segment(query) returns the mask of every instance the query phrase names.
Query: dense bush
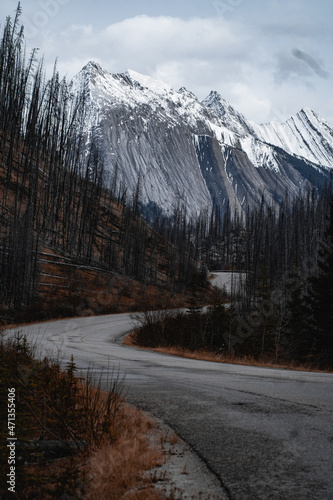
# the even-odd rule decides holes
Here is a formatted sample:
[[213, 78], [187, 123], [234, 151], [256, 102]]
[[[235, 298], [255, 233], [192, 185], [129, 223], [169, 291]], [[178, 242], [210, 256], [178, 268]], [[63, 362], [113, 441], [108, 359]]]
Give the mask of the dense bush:
[[203, 349], [213, 351], [220, 351], [226, 349], [228, 342], [228, 336], [231, 323], [231, 316], [230, 311], [224, 306], [224, 293], [216, 289], [213, 295], [213, 304], [204, 310], [199, 306], [195, 297], [189, 301], [187, 310], [182, 311], [158, 310], [147, 310], [133, 316], [139, 326], [136, 330], [134, 339], [137, 344], [147, 347], [167, 347], [174, 346], [186, 349], [195, 350]]

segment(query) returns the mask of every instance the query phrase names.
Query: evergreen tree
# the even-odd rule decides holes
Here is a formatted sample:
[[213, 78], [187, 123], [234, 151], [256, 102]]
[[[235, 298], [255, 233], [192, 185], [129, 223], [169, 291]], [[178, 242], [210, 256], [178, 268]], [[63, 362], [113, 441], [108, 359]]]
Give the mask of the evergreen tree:
[[294, 273], [290, 283], [287, 287], [287, 293], [291, 295], [287, 302], [286, 307], [287, 324], [283, 333], [283, 343], [284, 351], [294, 360], [301, 362], [307, 361], [311, 359], [310, 357], [313, 349], [314, 340], [313, 333], [309, 327], [310, 312], [307, 297], [306, 281], [302, 279], [299, 273]]
[[318, 262], [318, 266], [319, 270], [318, 274], [310, 279], [309, 301], [312, 312], [312, 324], [314, 339], [314, 354], [318, 363], [323, 367], [333, 367], [333, 196], [330, 203], [330, 211], [328, 224], [320, 248]]

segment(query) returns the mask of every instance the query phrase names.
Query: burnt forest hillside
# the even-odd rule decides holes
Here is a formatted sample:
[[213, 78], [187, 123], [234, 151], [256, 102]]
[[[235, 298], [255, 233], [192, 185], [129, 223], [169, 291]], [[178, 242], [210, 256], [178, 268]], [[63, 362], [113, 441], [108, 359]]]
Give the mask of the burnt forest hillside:
[[7, 20], [3, 32], [0, 51], [0, 151], [1, 159], [0, 182], [0, 306], [3, 321], [14, 319], [19, 312], [23, 318], [45, 319], [55, 315], [89, 314], [137, 309], [145, 294], [166, 296], [169, 304], [173, 303], [171, 297], [184, 292], [200, 272], [199, 266], [194, 260], [188, 245], [179, 234], [166, 239], [160, 231], [152, 229], [140, 215], [138, 193], [127, 199], [125, 186], [110, 185], [107, 190], [103, 184], [103, 165], [93, 144], [86, 151], [82, 133], [86, 110], [84, 99], [71, 96], [66, 80], [61, 80], [55, 67], [52, 78], [46, 82], [42, 63], [33, 52], [27, 60], [24, 50], [23, 28], [19, 24], [19, 9], [16, 18]]

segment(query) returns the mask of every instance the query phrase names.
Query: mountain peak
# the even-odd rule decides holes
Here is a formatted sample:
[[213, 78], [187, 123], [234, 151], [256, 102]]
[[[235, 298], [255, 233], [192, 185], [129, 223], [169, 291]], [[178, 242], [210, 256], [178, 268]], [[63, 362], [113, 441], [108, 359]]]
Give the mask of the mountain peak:
[[202, 101], [202, 104], [209, 109], [215, 111], [218, 115], [224, 126], [225, 126], [230, 130], [240, 135], [246, 135], [248, 134], [253, 135], [254, 132], [250, 122], [247, 121], [242, 114], [232, 107], [228, 101], [222, 98], [220, 94], [216, 91], [211, 91], [207, 98]]
[[259, 125], [254, 124], [253, 126], [259, 139], [265, 142], [279, 147], [291, 154], [296, 155], [314, 163], [331, 168], [333, 151], [332, 128], [321, 116], [308, 107], [304, 107], [295, 115], [290, 117], [286, 122], [282, 123], [275, 121]]
[[226, 108], [231, 106], [230, 105], [226, 100], [225, 101], [222, 97], [217, 91], [212, 90], [208, 96], [202, 101], [202, 104], [209, 108], [213, 108], [217, 109], [222, 116], [226, 113]]
[[327, 121], [321, 116], [313, 110], [311, 108], [305, 107], [298, 112], [296, 116], [300, 117], [303, 116], [307, 117], [310, 121], [315, 121], [319, 122], [323, 124], [327, 124], [328, 125]]
[[87, 72], [91, 74], [98, 74], [103, 75], [106, 73], [105, 71], [97, 62], [93, 61], [89, 61], [82, 69], [83, 72]]
[[197, 100], [197, 98], [195, 94], [187, 89], [185, 86], [182, 86], [178, 91], [179, 93], [187, 96], [196, 100]]

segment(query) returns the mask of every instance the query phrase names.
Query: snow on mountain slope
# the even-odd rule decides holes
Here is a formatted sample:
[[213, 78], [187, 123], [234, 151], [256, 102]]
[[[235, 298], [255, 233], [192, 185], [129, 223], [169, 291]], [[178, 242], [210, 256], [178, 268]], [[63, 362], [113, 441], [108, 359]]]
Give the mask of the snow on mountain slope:
[[222, 98], [220, 94], [215, 91], [211, 91], [208, 97], [202, 101], [202, 104], [212, 111], [216, 111], [218, 118], [218, 122], [223, 129], [225, 127], [229, 131], [241, 136], [246, 135], [254, 135], [255, 132], [251, 124], [245, 119], [243, 115], [234, 109], [227, 101]]
[[333, 167], [332, 156], [333, 158], [333, 128], [322, 118], [310, 109], [304, 108], [295, 116], [290, 118], [284, 123], [272, 122], [265, 124], [258, 125], [254, 123], [251, 124], [260, 140], [264, 141], [277, 146], [292, 154], [298, 155], [312, 162], [331, 168]]
[[125, 74], [128, 75], [131, 80], [136, 82], [140, 84], [144, 88], [148, 89], [154, 93], [163, 96], [165, 96], [170, 93], [174, 93], [172, 87], [165, 83], [150, 76], [144, 75], [139, 73], [132, 70], [128, 70]]
[[[86, 125], [87, 137], [91, 133], [92, 123], [94, 127], [94, 137], [102, 154], [106, 171], [111, 177], [117, 167], [120, 180], [127, 188], [129, 196], [135, 191], [139, 177], [141, 184], [141, 200], [146, 204], [153, 202], [170, 213], [178, 203], [191, 209], [191, 213], [196, 213], [210, 203], [210, 195], [201, 173], [193, 144], [192, 131], [188, 122], [185, 127], [183, 117], [187, 115], [190, 109], [202, 107], [196, 98], [183, 90], [178, 92], [153, 79], [131, 71], [124, 74], [111, 74], [104, 72], [95, 62], [87, 64], [73, 82], [73, 89], [85, 88], [88, 110]], [[192, 111], [193, 128], [197, 126], [201, 116], [195, 117]], [[181, 113], [174, 112], [181, 107]], [[98, 116], [98, 126], [96, 126], [96, 116]]]
[[[220, 120], [229, 131], [241, 136], [241, 146], [255, 161], [256, 166], [269, 166], [276, 170], [277, 166], [268, 145], [273, 145], [283, 149], [290, 154], [299, 156], [317, 164], [328, 167], [333, 167], [333, 128], [322, 118], [310, 109], [304, 108], [296, 116], [291, 118], [285, 123], [272, 122], [259, 125], [254, 122], [248, 121], [216, 92], [212, 92], [202, 103], [219, 114]], [[231, 145], [231, 141], [227, 139], [227, 143]], [[261, 147], [266, 151], [260, 152]], [[235, 145], [235, 136], [232, 137]], [[214, 133], [218, 134], [216, 128]]]
[[140, 177], [142, 203], [155, 203], [169, 214], [177, 203], [187, 208], [188, 214], [196, 214], [213, 201], [223, 206], [230, 205], [232, 209], [241, 210], [242, 206], [256, 204], [264, 193], [268, 203], [279, 203], [287, 191], [294, 195], [307, 186], [322, 185], [328, 175], [328, 167], [333, 164], [333, 130], [325, 121], [309, 110], [303, 110], [284, 124], [273, 123], [264, 125], [258, 125], [248, 121], [215, 91], [201, 103], [194, 94], [184, 88], [175, 90], [167, 84], [131, 70], [120, 74], [109, 74], [96, 63], [90, 61], [72, 81], [72, 92], [85, 92], [87, 107], [86, 133], [88, 144], [93, 136], [103, 158], [107, 179], [117, 174], [127, 188], [129, 194], [133, 193]]

